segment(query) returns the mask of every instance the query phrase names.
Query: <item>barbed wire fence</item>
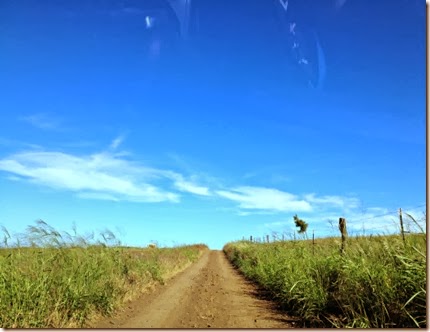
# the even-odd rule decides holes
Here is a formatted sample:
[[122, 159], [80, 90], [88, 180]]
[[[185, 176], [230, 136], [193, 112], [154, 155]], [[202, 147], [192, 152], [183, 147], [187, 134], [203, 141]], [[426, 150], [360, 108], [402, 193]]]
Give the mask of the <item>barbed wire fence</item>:
[[[425, 204], [421, 204], [403, 210], [401, 209], [389, 211], [385, 213], [368, 217], [350, 220], [345, 216], [348, 223], [348, 234], [350, 237], [382, 235], [391, 235], [400, 234], [404, 237], [405, 234], [412, 233], [422, 233], [426, 234], [427, 217], [425, 211], [419, 219], [408, 211], [416, 210], [427, 206]], [[243, 237], [241, 240], [261, 243], [266, 242], [287, 241], [303, 239], [309, 239], [308, 233], [300, 234], [295, 230], [283, 231], [279, 232], [271, 230], [271, 234], [266, 234], [255, 236]], [[339, 229], [335, 220], [331, 219], [327, 219], [327, 224], [311, 230], [313, 242], [315, 238], [327, 237], [339, 237]], [[374, 226], [369, 223], [375, 220], [381, 221]]]

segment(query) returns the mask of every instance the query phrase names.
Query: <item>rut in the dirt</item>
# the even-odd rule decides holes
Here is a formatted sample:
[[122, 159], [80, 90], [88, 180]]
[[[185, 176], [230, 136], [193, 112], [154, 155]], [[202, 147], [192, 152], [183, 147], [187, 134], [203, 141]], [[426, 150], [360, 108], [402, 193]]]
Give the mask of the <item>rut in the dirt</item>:
[[152, 292], [143, 296], [129, 305], [127, 310], [116, 317], [100, 322], [92, 327], [103, 328], [256, 328], [293, 328], [294, 321], [284, 314], [280, 313], [273, 309], [273, 303], [256, 297], [256, 288], [242, 277], [228, 262], [222, 251], [207, 251], [200, 260], [169, 281], [163, 286], [158, 287]]

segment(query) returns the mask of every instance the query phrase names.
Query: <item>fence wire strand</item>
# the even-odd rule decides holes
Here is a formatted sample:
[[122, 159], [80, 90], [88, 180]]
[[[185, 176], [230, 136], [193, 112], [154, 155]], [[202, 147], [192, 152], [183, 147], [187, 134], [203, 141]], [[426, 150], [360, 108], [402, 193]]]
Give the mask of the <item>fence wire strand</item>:
[[[354, 224], [355, 227], [349, 230], [350, 235], [364, 235], [375, 230], [379, 230], [384, 229], [389, 233], [395, 233], [399, 232], [400, 227], [397, 222], [399, 210], [387, 212], [386, 213], [364, 218], [358, 219], [347, 220], [349, 225]], [[395, 218], [391, 224], [370, 227], [367, 224], [366, 227], [358, 228], [357, 223], [365, 221], [373, 220], [387, 216], [391, 216]], [[273, 234], [276, 234], [276, 239], [287, 238], [295, 238], [295, 236], [301, 236], [295, 232], [297, 231], [283, 231], [277, 232], [270, 230], [273, 239]], [[327, 234], [327, 236], [338, 236], [338, 229], [337, 225], [333, 222], [331, 226], [325, 225], [321, 228], [329, 229], [331, 234]], [[402, 209], [403, 214], [411, 214], [410, 211], [424, 207], [426, 207], [426, 204], [421, 204], [406, 209]], [[267, 234], [263, 236], [252, 237], [253, 239], [258, 240], [266, 239]], [[418, 225], [424, 223], [424, 228], [425, 230], [426, 220], [422, 221], [417, 221]], [[410, 232], [411, 226], [411, 220], [407, 224]]]

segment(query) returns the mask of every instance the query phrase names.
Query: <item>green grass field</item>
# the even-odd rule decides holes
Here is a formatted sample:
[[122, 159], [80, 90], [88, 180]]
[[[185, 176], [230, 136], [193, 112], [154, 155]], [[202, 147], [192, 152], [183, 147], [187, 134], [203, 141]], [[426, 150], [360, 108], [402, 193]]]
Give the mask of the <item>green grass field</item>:
[[248, 278], [256, 282], [268, 291], [272, 298], [291, 314], [296, 315], [300, 320], [303, 327], [355, 327], [360, 328], [401, 327], [426, 327], [426, 234], [411, 234], [406, 236], [406, 243], [398, 236], [387, 236], [357, 237], [347, 239], [345, 254], [340, 254], [340, 238], [317, 239], [314, 246], [311, 240], [290, 241], [269, 243], [253, 243], [246, 240], [225, 244], [224, 251], [231, 262]]
[[4, 328], [45, 328], [84, 327], [93, 319], [110, 314], [124, 302], [132, 299], [156, 283], [162, 283], [168, 278], [181, 271], [197, 259], [208, 248], [204, 245], [182, 246], [171, 248], [127, 248], [116, 245], [106, 245], [115, 241], [112, 233], [108, 232], [102, 236], [103, 242], [89, 241], [80, 236], [75, 235], [61, 234], [40, 220], [35, 226], [29, 226], [27, 232], [19, 241], [30, 245], [9, 245], [12, 239], [4, 228], [4, 244], [0, 251], [0, 326]]

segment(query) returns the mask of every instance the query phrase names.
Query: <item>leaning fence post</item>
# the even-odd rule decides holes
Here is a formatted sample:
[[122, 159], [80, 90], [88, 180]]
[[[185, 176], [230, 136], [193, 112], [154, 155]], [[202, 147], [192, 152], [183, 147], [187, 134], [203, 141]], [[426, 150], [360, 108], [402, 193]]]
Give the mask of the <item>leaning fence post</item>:
[[341, 246], [341, 254], [343, 254], [345, 252], [346, 240], [347, 235], [346, 220], [345, 218], [339, 218], [339, 229], [341, 233], [341, 237], [342, 241]]

